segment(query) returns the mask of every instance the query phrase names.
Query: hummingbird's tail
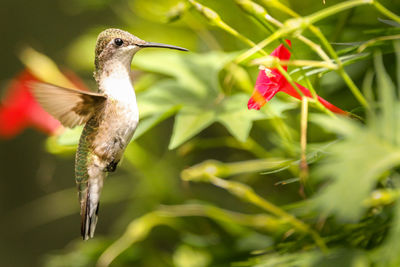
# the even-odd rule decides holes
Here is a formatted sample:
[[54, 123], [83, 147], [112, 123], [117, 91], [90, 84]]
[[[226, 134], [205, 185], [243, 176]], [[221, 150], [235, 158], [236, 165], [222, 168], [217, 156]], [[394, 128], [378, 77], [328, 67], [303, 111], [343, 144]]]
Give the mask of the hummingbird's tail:
[[99, 201], [101, 190], [103, 186], [103, 181], [106, 175], [106, 172], [103, 172], [102, 169], [97, 166], [91, 166], [89, 172], [90, 176], [87, 182], [87, 188], [79, 193], [80, 197], [81, 211], [81, 235], [84, 240], [88, 240], [89, 238], [93, 238], [98, 218], [99, 205]]

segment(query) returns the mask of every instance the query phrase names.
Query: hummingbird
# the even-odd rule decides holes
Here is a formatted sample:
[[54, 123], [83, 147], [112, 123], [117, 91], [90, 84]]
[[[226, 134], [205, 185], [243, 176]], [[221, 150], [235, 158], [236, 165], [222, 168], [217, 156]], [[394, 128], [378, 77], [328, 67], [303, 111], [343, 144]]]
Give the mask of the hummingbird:
[[84, 125], [75, 158], [75, 177], [80, 205], [81, 223], [81, 234], [84, 241], [93, 238], [98, 219], [99, 203], [100, 196], [104, 181], [108, 173], [115, 171], [120, 160], [135, 131], [139, 121], [139, 113], [131, 77], [131, 62], [135, 53], [144, 48], [152, 47], [173, 49], [183, 51], [189, 51], [183, 47], [145, 41], [125, 31], [118, 29], [106, 29], [99, 34], [95, 49], [95, 68], [94, 77], [98, 88], [98, 92], [90, 92], [67, 88], [45, 83], [33, 83], [32, 88], [33, 94], [41, 106], [50, 114], [57, 119], [66, 127], [72, 128], [78, 125]]

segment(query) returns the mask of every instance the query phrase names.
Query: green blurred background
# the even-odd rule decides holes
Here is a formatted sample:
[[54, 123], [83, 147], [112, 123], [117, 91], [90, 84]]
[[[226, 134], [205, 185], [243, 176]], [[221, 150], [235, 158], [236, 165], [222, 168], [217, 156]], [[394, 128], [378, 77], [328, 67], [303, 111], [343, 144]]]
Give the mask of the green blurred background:
[[[225, 209], [248, 214], [259, 214], [263, 210], [233, 196], [226, 191], [209, 184], [181, 181], [181, 170], [209, 159], [225, 162], [236, 162], [261, 158], [296, 161], [300, 158], [299, 144], [300, 114], [299, 103], [285, 96], [279, 96], [262, 115], [252, 115], [255, 122], [249, 137], [258, 145], [233, 138], [230, 131], [220, 123], [214, 123], [174, 149], [168, 149], [175, 118], [168, 118], [147, 131], [128, 148], [127, 155], [116, 173], [111, 174], [105, 184], [95, 239], [84, 243], [79, 238], [80, 217], [74, 179], [74, 148], [51, 148], [52, 144], [44, 133], [29, 129], [9, 140], [0, 140], [0, 266], [93, 266], [104, 250], [123, 233], [131, 221], [164, 205], [176, 205], [186, 203], [205, 203]], [[25, 68], [19, 57], [20, 51], [29, 46], [51, 58], [59, 67], [74, 71], [91, 88], [96, 88], [92, 77], [96, 36], [104, 29], [114, 27], [126, 30], [145, 40], [176, 45], [190, 49], [189, 57], [196, 53], [207, 53], [214, 50], [222, 51], [229, 57], [248, 48], [244, 43], [217, 27], [210, 25], [196, 10], [185, 11], [180, 19], [167, 23], [172, 10], [177, 10], [178, 0], [143, 0], [37, 1], [2, 1], [0, 11], [1, 38], [0, 93], [4, 94], [12, 78]], [[303, 245], [278, 247], [287, 230], [284, 220], [264, 231], [222, 220], [208, 219], [204, 216], [183, 218], [155, 228], [144, 240], [131, 247], [115, 261], [114, 266], [229, 266], [234, 262], [243, 262], [254, 256], [258, 252], [279, 251], [284, 254], [303, 251]], [[299, 182], [279, 186], [275, 183], [298, 177], [299, 168], [295, 165], [286, 166], [282, 171], [262, 175], [260, 170], [233, 176], [234, 180], [249, 185], [260, 195], [286, 210], [292, 210], [312, 225], [318, 224], [314, 206], [307, 206], [298, 192]], [[369, 5], [339, 13], [317, 24], [331, 43], [346, 43], [364, 41], [382, 34], [398, 34], [398, 29], [377, 20], [384, 17]], [[231, 0], [205, 1], [199, 1], [215, 10], [226, 23], [251, 40], [258, 43], [271, 33], [247, 15]], [[175, 52], [163, 51], [161, 57], [152, 49], [140, 51], [134, 58], [139, 62], [135, 72], [139, 94], [169, 75], [153, 65], [174, 66]], [[319, 77], [309, 77], [319, 94], [341, 108], [357, 113], [364, 118], [365, 113], [339, 76], [331, 72]], [[231, 82], [232, 77], [241, 73], [225, 68], [215, 74], [225, 95], [250, 94], [258, 72], [257, 66], [245, 66], [241, 70], [245, 70], [245, 78]], [[325, 142], [341, 140], [327, 128], [314, 123], [309, 125], [309, 134], [310, 152], [321, 151]], [[343, 1], [293, 1], [281, 1], [301, 15], [307, 15]], [[365, 59], [353, 63], [347, 70], [357, 85], [361, 87], [366, 71], [374, 67], [372, 49]], [[369, 249], [367, 245], [354, 244], [342, 237], [332, 246], [341, 249], [351, 248], [352, 254], [333, 254], [343, 256], [342, 266], [350, 266], [353, 258]], [[395, 60], [392, 43], [388, 42], [377, 47], [383, 51], [386, 69], [393, 78], [396, 74]], [[294, 39], [293, 51], [295, 59], [317, 59], [310, 48]], [[291, 136], [285, 144], [272, 121], [285, 122]], [[396, 14], [400, 14], [399, 1], [379, 1]], [[341, 231], [347, 220], [329, 225], [329, 233]], [[288, 17], [279, 10], [271, 9], [271, 15], [282, 21]], [[393, 215], [390, 211], [382, 216], [383, 225], [389, 225]], [[194, 73], [203, 63], [198, 59], [193, 59]], [[276, 41], [264, 49], [269, 53], [280, 43]], [[300, 235], [299, 242], [312, 243], [311, 239]], [[237, 103], [247, 113], [246, 100]], [[310, 32], [304, 32], [314, 41], [319, 42]], [[209, 61], [216, 66], [223, 58]], [[317, 189], [321, 180], [316, 179], [313, 184]], [[315, 170], [311, 164], [311, 179]], [[310, 112], [321, 113], [313, 107]], [[156, 62], [159, 58], [168, 62]], [[378, 32], [367, 32], [376, 28]], [[184, 61], [185, 55], [178, 55]], [[373, 247], [381, 245], [378, 241]]]

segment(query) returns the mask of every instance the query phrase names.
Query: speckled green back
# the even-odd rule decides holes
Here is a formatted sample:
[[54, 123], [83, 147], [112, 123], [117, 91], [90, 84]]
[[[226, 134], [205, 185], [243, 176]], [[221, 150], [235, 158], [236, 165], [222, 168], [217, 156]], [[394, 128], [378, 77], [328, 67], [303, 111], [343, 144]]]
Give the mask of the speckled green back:
[[98, 126], [96, 122], [92, 117], [86, 124], [82, 132], [80, 139], [78, 148], [76, 153], [75, 162], [75, 180], [78, 188], [79, 198], [80, 203], [86, 198], [86, 194], [88, 187], [88, 178], [89, 180], [88, 167], [89, 163], [91, 154], [90, 148], [91, 142], [92, 137], [96, 130]]

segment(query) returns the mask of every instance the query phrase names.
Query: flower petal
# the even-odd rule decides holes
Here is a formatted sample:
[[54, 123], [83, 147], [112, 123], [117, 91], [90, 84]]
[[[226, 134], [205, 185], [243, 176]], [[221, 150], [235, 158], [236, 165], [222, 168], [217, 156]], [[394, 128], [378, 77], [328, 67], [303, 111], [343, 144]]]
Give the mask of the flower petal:
[[[321, 97], [317, 96], [318, 101], [328, 109], [333, 112], [339, 114], [348, 115], [348, 112], [345, 111], [335, 106]], [[289, 82], [286, 82], [285, 86], [283, 87], [281, 91], [286, 93], [300, 100], [302, 98], [299, 94], [292, 86]], [[295, 83], [296, 85], [300, 90], [303, 94], [303, 95], [307, 97], [312, 98], [312, 94], [311, 93], [308, 89], [301, 85], [297, 83]]]
[[268, 75], [267, 75], [265, 70], [260, 70], [259, 74], [257, 79], [255, 88], [248, 102], [248, 109], [254, 109], [258, 110], [268, 101], [279, 91], [279, 79], [277, 84], [274, 80], [276, 73], [272, 73]]
[[266, 102], [266, 101], [262, 95], [256, 90], [255, 90], [252, 95], [248, 102], [248, 109], [254, 109], [259, 110]]
[[43, 110], [35, 100], [30, 91], [28, 84], [33, 81], [37, 81], [39, 80], [28, 71], [24, 71], [16, 77], [7, 90], [6, 96], [3, 100], [0, 106], [0, 136], [6, 138], [11, 138], [23, 131], [27, 126], [32, 126], [48, 134], [54, 133], [60, 126], [60, 123]]
[[1, 107], [0, 110], [0, 137], [5, 138], [11, 138], [15, 136], [21, 132], [27, 125], [27, 122], [23, 113], [21, 113], [18, 109], [12, 108], [5, 108]]
[[[281, 60], [289, 60], [291, 56], [291, 54], [289, 50], [282, 44], [281, 44], [269, 55], [277, 57]], [[286, 40], [286, 41], [289, 46], [291, 46], [291, 42], [290, 40]]]
[[346, 116], [350, 115], [350, 113], [339, 108], [327, 101], [319, 96], [318, 97], [318, 101], [328, 109], [333, 112], [339, 114], [346, 115]]

